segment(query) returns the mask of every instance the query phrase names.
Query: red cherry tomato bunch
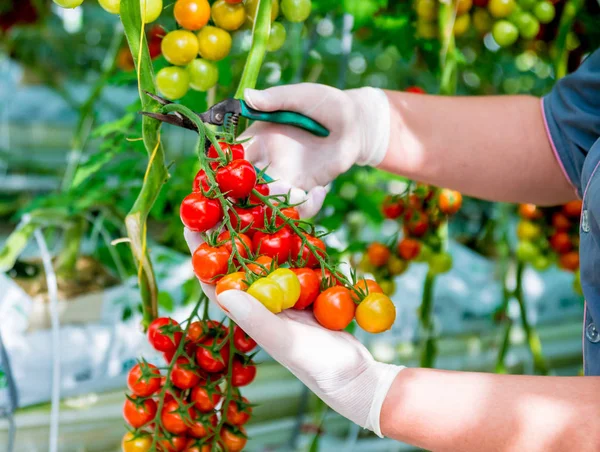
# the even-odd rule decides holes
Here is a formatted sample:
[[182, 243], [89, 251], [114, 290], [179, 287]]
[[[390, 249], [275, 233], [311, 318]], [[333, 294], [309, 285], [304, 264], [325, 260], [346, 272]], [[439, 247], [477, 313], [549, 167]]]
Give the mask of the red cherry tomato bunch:
[[376, 242], [370, 244], [361, 263], [362, 270], [368, 273], [372, 273], [388, 295], [392, 295], [395, 291], [393, 277], [402, 274], [408, 269], [410, 262], [415, 261], [428, 263], [430, 273], [439, 274], [449, 271], [452, 266], [452, 256], [443, 250], [443, 244], [439, 234], [440, 228], [447, 219], [458, 212], [462, 205], [462, 196], [460, 192], [448, 189], [441, 189], [423, 184], [417, 184], [414, 189], [403, 195], [386, 196], [382, 206], [382, 211], [385, 218], [398, 221], [402, 227], [403, 233], [400, 240], [390, 245]]
[[155, 319], [148, 328], [148, 340], [154, 349], [163, 353], [167, 367], [162, 369], [145, 361], [141, 361], [130, 370], [127, 380], [129, 391], [123, 409], [123, 415], [127, 423], [133, 430], [126, 434], [122, 442], [122, 450], [141, 452], [153, 450], [166, 451], [212, 451], [217, 444], [225, 450], [242, 450], [247, 440], [243, 426], [251, 419], [252, 407], [247, 399], [240, 394], [239, 388], [250, 384], [256, 376], [256, 368], [250, 357], [245, 355], [255, 349], [256, 343], [235, 324], [232, 330], [223, 324], [210, 320], [195, 320], [193, 315], [188, 321], [186, 330], [173, 319], [164, 317]]
[[337, 271], [328, 256], [325, 244], [314, 228], [301, 220], [295, 207], [288, 204], [286, 195], [271, 195], [269, 186], [244, 157], [243, 145], [220, 142], [218, 148], [212, 145], [208, 148], [201, 170], [197, 174], [192, 185], [193, 192], [182, 201], [180, 213], [182, 221], [188, 229], [205, 234], [205, 242], [193, 252], [192, 262], [196, 276], [205, 284], [216, 285], [217, 295], [229, 289], [245, 290], [275, 314], [287, 309], [312, 310], [316, 319], [322, 326], [334, 330], [343, 330], [356, 318], [359, 326], [370, 332], [380, 332], [389, 329], [395, 320], [395, 308], [390, 299], [372, 286], [357, 287]]

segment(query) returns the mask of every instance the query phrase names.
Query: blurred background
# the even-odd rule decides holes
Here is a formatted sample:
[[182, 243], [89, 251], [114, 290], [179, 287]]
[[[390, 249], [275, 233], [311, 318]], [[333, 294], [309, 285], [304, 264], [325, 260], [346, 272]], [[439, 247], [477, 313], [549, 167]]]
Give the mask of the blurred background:
[[[143, 144], [137, 78], [113, 0], [59, 0], [0, 1], [0, 396], [0, 450], [47, 451], [53, 440], [60, 451], [118, 451], [125, 428], [121, 413], [126, 374], [139, 357], [156, 358], [140, 329], [141, 299], [124, 221], [141, 188], [148, 159]], [[395, 243], [408, 225], [384, 207], [404, 203], [404, 193], [420, 189], [410, 181], [372, 169], [354, 168], [334, 182], [315, 225], [330, 233], [326, 243], [337, 258], [376, 278], [395, 302], [399, 317], [391, 331], [375, 336], [356, 330], [356, 334], [380, 361], [492, 372], [567, 375], [580, 375], [583, 307], [576, 259], [578, 204], [547, 209], [491, 203], [464, 197], [460, 211], [438, 227], [446, 260], [437, 270], [426, 249], [439, 249], [440, 244], [424, 243], [417, 262], [397, 258]], [[575, 69], [600, 41], [600, 4], [595, 0], [283, 0], [273, 0], [274, 21], [258, 83], [260, 87], [309, 81], [345, 89], [365, 86], [446, 95], [520, 94], [545, 95], [557, 80]], [[249, 426], [247, 451], [290, 450], [398, 451], [412, 448], [370, 435], [327, 409], [299, 381], [265, 354], [258, 353], [258, 378], [244, 393], [256, 406]], [[212, 26], [228, 32], [232, 42], [199, 35], [200, 57], [186, 67], [179, 64], [160, 41], [178, 26], [173, 16], [173, 1], [165, 0], [157, 18], [145, 27], [159, 91], [199, 112], [235, 93], [252, 40], [252, 25], [259, 0], [245, 0], [236, 11], [213, 3]], [[194, 133], [165, 126], [161, 136], [171, 177], [154, 202], [148, 221], [149, 248], [156, 275], [161, 314], [185, 319], [201, 293], [191, 268], [178, 211], [198, 168]], [[381, 259], [374, 244], [383, 244], [392, 254]], [[559, 233], [567, 234], [568, 247], [557, 244]]]

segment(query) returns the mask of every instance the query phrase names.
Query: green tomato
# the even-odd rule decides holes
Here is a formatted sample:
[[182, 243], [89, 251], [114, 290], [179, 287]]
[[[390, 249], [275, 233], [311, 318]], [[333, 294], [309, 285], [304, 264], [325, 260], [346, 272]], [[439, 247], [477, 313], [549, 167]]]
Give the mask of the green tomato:
[[491, 30], [493, 21], [488, 11], [482, 8], [479, 8], [474, 11], [472, 21], [473, 21], [473, 25], [477, 31], [481, 34], [486, 34]]
[[396, 289], [396, 285], [394, 281], [385, 279], [383, 280], [378, 281], [378, 283], [383, 291], [387, 296], [391, 296], [395, 293]]
[[533, 267], [537, 270], [542, 272], [545, 271], [551, 266], [552, 262], [547, 256], [541, 255], [539, 255], [534, 258], [532, 262], [531, 262]]
[[538, 20], [530, 13], [521, 13], [516, 24], [519, 30], [519, 35], [525, 39], [531, 39], [535, 38], [538, 34], [540, 29], [540, 24]]
[[516, 254], [518, 259], [523, 262], [530, 263], [534, 261], [539, 255], [539, 249], [535, 245], [530, 242], [526, 241], [521, 241], [518, 245], [516, 250]]
[[453, 32], [454, 36], [459, 37], [465, 34], [468, 30], [470, 26], [471, 20], [471, 16], [468, 14], [463, 14], [456, 17], [454, 23]]
[[438, 12], [438, 5], [436, 0], [416, 0], [415, 7], [416, 13], [419, 19], [424, 21], [431, 22], [436, 20]]
[[514, 0], [491, 0], [488, 4], [488, 9], [491, 15], [496, 18], [503, 18], [507, 17], [515, 10], [516, 4]]
[[161, 94], [167, 99], [174, 100], [181, 98], [187, 93], [190, 85], [190, 78], [188, 72], [183, 68], [173, 66], [169, 67], [166, 67], [160, 70], [156, 75], [156, 85]]
[[407, 270], [409, 265], [408, 262], [400, 258], [395, 255], [391, 255], [389, 259], [387, 265], [388, 271], [391, 276], [395, 276], [399, 275], [403, 273]]
[[189, 64], [198, 54], [199, 48], [198, 39], [194, 33], [186, 30], [175, 30], [166, 34], [161, 42], [161, 51], [166, 60], [171, 64], [181, 66]]
[[53, 0], [54, 3], [63, 8], [75, 8], [79, 6], [83, 3], [83, 0]]
[[439, 274], [446, 273], [451, 270], [453, 264], [453, 260], [452, 256], [448, 253], [440, 253], [438, 254], [433, 254], [429, 260], [429, 264], [430, 272], [434, 274]]
[[426, 244], [422, 242], [420, 249], [419, 254], [415, 259], [416, 262], [428, 262], [430, 257], [433, 253], [432, 248]]
[[311, 0], [281, 0], [281, 9], [284, 16], [288, 21], [293, 22], [304, 22], [309, 16], [311, 12], [312, 7]]
[[270, 311], [276, 314], [282, 311], [283, 307], [283, 302], [285, 295], [280, 285], [274, 280], [267, 278], [261, 278], [256, 281], [248, 288], [247, 293], [255, 298]]
[[555, 10], [554, 6], [551, 2], [547, 1], [543, 1], [535, 5], [533, 12], [539, 21], [543, 24], [547, 24], [551, 22], [555, 16]]
[[524, 10], [530, 10], [537, 4], [538, 0], [516, 0], [518, 1], [518, 5]]
[[269, 38], [267, 45], [267, 50], [270, 52], [274, 52], [280, 49], [284, 44], [286, 40], [287, 33], [285, 27], [279, 22], [274, 22], [271, 28]]
[[518, 30], [516, 26], [510, 22], [506, 20], [500, 20], [495, 23], [492, 30], [492, 35], [497, 44], [502, 47], [506, 47], [510, 46], [516, 42], [519, 36]]
[[287, 268], [281, 268], [274, 271], [266, 277], [276, 282], [282, 289], [284, 296], [282, 303], [282, 308], [283, 310], [291, 308], [296, 304], [300, 296], [301, 290], [300, 282], [296, 274], [291, 270]]
[[217, 66], [213, 63], [207, 60], [198, 58], [192, 61], [187, 68], [190, 78], [190, 87], [195, 90], [200, 91], [206, 91], [215, 86], [218, 82], [219, 74]]

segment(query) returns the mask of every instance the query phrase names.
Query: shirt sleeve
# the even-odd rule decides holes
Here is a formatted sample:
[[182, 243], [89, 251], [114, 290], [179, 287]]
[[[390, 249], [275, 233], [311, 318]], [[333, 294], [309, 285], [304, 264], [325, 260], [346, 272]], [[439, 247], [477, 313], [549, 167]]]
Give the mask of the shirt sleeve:
[[600, 50], [596, 50], [583, 63], [577, 71], [559, 80], [551, 92], [542, 99], [542, 109], [548, 135], [555, 154], [567, 178], [576, 189], [580, 197], [582, 196], [581, 177], [583, 165], [588, 152], [600, 136]]

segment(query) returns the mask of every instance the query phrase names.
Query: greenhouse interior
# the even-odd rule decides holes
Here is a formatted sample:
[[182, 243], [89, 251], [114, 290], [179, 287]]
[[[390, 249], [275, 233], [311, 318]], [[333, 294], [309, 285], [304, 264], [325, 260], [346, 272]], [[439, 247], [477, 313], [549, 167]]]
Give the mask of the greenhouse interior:
[[599, 301], [600, 229], [593, 210], [600, 151], [600, 0], [1, 0], [0, 9], [0, 452], [408, 451], [600, 451], [598, 404], [600, 365]]

